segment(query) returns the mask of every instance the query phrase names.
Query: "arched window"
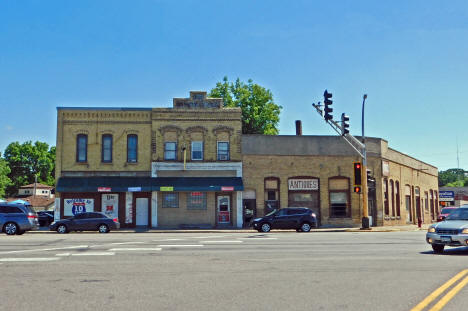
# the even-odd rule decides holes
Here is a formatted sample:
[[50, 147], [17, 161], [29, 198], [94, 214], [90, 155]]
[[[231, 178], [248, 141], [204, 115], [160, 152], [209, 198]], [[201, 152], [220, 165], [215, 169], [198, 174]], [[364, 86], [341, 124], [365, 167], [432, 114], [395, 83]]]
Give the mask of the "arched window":
[[383, 182], [384, 192], [384, 212], [387, 217], [389, 214], [389, 208], [388, 185], [388, 180], [386, 179], [385, 178]]
[[79, 162], [87, 162], [87, 148], [88, 136], [85, 134], [79, 134], [78, 136], [77, 134], [76, 149], [76, 161]]
[[113, 146], [112, 135], [108, 134], [104, 134], [103, 136], [102, 134], [102, 162], [105, 163], [111, 163], [112, 161], [112, 148]]
[[392, 216], [395, 216], [395, 198], [394, 181], [392, 180], [390, 180], [390, 186], [391, 202], [392, 212]]
[[400, 201], [401, 201], [400, 196], [400, 189], [399, 182], [397, 181], [395, 181], [395, 194], [396, 212], [396, 216], [399, 217], [401, 216]]
[[330, 217], [351, 217], [350, 194], [349, 178], [343, 177], [333, 177], [329, 179], [329, 193], [330, 213]]
[[134, 134], [131, 134], [127, 136], [127, 162], [130, 163], [136, 163], [138, 160], [138, 136]]

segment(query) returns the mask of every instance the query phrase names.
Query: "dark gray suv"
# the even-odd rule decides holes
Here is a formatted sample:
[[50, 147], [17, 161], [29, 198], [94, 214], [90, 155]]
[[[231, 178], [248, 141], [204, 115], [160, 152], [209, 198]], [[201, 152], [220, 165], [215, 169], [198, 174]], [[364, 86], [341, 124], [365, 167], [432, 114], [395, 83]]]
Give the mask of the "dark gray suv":
[[39, 227], [38, 218], [37, 214], [30, 206], [21, 204], [14, 204], [2, 203], [0, 206], [0, 225], [1, 231], [9, 235], [21, 235], [26, 231], [33, 230], [37, 230]]

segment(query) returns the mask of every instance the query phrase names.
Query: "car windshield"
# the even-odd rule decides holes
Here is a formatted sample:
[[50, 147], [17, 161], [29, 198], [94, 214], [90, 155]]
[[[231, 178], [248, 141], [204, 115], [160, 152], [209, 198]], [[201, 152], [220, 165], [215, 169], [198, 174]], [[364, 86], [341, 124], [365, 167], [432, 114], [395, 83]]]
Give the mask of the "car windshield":
[[455, 209], [451, 208], [444, 208], [441, 210], [441, 214], [448, 214], [452, 213]]
[[449, 216], [447, 216], [446, 220], [468, 220], [468, 208], [464, 208], [462, 209], [456, 209], [452, 212], [451, 212]]

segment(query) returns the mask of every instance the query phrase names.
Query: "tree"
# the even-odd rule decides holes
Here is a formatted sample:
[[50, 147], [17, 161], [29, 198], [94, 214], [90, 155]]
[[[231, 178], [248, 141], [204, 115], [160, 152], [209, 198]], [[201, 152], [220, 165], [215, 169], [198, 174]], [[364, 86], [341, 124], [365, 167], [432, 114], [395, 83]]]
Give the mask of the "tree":
[[6, 192], [6, 188], [11, 184], [11, 180], [8, 176], [11, 171], [9, 167], [7, 162], [4, 159], [0, 158], [0, 198], [4, 197]]
[[[449, 169], [445, 171], [439, 171], [439, 178], [438, 176], [439, 182], [439, 186], [449, 186], [449, 184], [452, 184], [458, 181], [463, 181], [462, 182], [462, 184], [466, 184], [465, 181], [464, 169], [458, 169], [452, 168], [454, 169]], [[456, 183], [460, 186], [460, 182]]]
[[277, 135], [280, 111], [283, 107], [274, 103], [272, 92], [257, 84], [254, 84], [250, 78], [247, 83], [241, 82], [239, 78], [233, 83], [228, 81], [228, 77], [224, 77], [222, 82], [218, 82], [215, 88], [212, 89], [209, 95], [211, 97], [223, 98], [226, 107], [240, 107], [242, 111], [242, 130], [243, 134], [256, 134]]
[[15, 195], [20, 187], [24, 185], [34, 183], [36, 177], [37, 175], [37, 182], [53, 186], [55, 182], [54, 176], [55, 166], [55, 146], [49, 149], [49, 145], [47, 143], [36, 141], [33, 145], [31, 141], [28, 141], [22, 144], [18, 142], [10, 143], [5, 150], [4, 157], [9, 166], [11, 171], [8, 176], [12, 180], [12, 184], [7, 187], [7, 195]]

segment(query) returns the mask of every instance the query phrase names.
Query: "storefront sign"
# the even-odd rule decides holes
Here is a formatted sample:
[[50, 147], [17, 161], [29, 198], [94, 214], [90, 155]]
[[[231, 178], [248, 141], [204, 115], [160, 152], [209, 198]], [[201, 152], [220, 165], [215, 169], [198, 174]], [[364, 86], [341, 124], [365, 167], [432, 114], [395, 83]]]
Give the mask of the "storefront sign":
[[141, 187], [128, 187], [128, 192], [141, 192]]
[[234, 191], [234, 187], [232, 186], [222, 186], [221, 189], [221, 191]]
[[439, 201], [444, 202], [454, 201], [454, 197], [455, 197], [454, 191], [440, 191], [439, 194]]
[[94, 211], [94, 199], [64, 199], [64, 216], [73, 216], [80, 213], [86, 212], [90, 212]]
[[160, 191], [170, 191], [170, 192], [174, 191], [173, 188], [175, 187], [160, 187]]
[[109, 187], [98, 187], [98, 192], [111, 192], [111, 188]]
[[103, 194], [102, 197], [102, 207], [101, 211], [107, 216], [110, 218], [115, 219], [113, 218], [118, 218], [118, 201], [119, 197], [118, 194]]
[[289, 179], [288, 184], [288, 189], [291, 190], [318, 190], [319, 182], [318, 184], [318, 179]]

